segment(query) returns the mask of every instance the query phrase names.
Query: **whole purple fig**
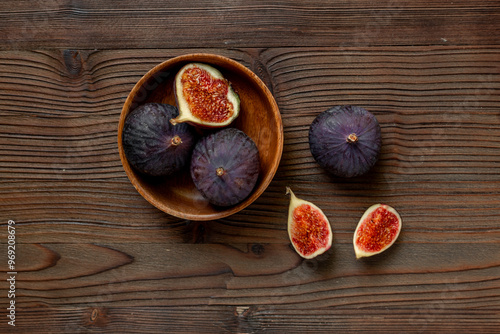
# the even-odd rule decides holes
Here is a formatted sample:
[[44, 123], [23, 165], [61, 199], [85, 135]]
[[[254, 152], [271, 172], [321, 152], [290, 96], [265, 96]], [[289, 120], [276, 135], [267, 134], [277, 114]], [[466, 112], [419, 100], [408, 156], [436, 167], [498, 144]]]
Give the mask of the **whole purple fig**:
[[309, 142], [312, 155], [319, 165], [333, 174], [342, 177], [353, 177], [361, 175], [365, 173], [373, 167], [377, 160], [381, 147], [381, 130], [378, 122], [374, 115], [361, 107], [346, 105], [344, 106], [337, 106], [327, 110], [318, 115], [311, 125], [309, 132]]
[[240, 130], [233, 128], [227, 128], [203, 137], [196, 145], [193, 151], [190, 170], [193, 181], [196, 187], [205, 198], [211, 203], [218, 206], [229, 206], [237, 204], [247, 197], [252, 191], [258, 179], [260, 168], [260, 163], [258, 149], [253, 140]]
[[196, 142], [197, 137], [193, 127], [187, 124], [171, 125], [170, 120], [178, 115], [178, 111], [176, 107], [168, 104], [150, 103], [146, 103], [131, 111], [128, 115], [125, 121], [122, 138], [124, 153], [130, 165], [140, 172], [154, 176], [166, 176], [177, 172], [187, 165], [189, 165], [191, 153]]

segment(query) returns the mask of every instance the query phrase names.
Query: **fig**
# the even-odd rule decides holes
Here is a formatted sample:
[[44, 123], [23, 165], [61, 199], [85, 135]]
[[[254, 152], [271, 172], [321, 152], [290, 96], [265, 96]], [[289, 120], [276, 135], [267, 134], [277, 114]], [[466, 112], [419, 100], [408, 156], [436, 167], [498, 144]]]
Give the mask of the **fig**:
[[198, 126], [212, 128], [223, 127], [229, 125], [238, 116], [240, 109], [240, 101], [239, 97], [233, 89], [229, 81], [225, 79], [221, 72], [215, 68], [209, 65], [201, 63], [191, 63], [182, 67], [176, 75], [174, 83], [174, 89], [177, 105], [179, 109], [179, 116], [171, 120], [173, 124], [185, 122], [189, 122]]
[[247, 197], [252, 191], [258, 179], [260, 168], [260, 164], [258, 148], [252, 139], [242, 131], [235, 128], [226, 128], [210, 134], [200, 139], [193, 151], [190, 170], [192, 179], [196, 187], [205, 198], [211, 203], [218, 206], [231, 206], [239, 203]]
[[288, 219], [288, 231], [289, 237], [294, 248], [299, 255], [306, 259], [311, 259], [325, 252], [331, 247], [332, 241], [332, 232], [330, 224], [326, 216], [321, 209], [314, 204], [310, 202], [297, 198], [288, 186], [285, 193], [290, 194], [290, 201]]
[[173, 125], [168, 121], [179, 114], [176, 107], [168, 104], [150, 103], [146, 103], [131, 111], [127, 116], [125, 121], [122, 135], [123, 149], [126, 157], [131, 166], [140, 172], [146, 174], [153, 176], [166, 176], [176, 173], [189, 164], [192, 151], [197, 140], [197, 136], [193, 127], [188, 124]]
[[395, 242], [399, 235], [402, 227], [401, 217], [395, 209], [385, 204], [376, 204], [368, 208], [361, 218], [354, 233], [353, 242], [355, 253], [357, 258], [366, 257], [381, 253], [390, 247]]
[[311, 154], [321, 167], [337, 176], [350, 178], [364, 174], [370, 170], [376, 163], [381, 147], [381, 130], [378, 122], [374, 115], [361, 107], [346, 105], [331, 108], [318, 115], [311, 124], [309, 132], [309, 141]]

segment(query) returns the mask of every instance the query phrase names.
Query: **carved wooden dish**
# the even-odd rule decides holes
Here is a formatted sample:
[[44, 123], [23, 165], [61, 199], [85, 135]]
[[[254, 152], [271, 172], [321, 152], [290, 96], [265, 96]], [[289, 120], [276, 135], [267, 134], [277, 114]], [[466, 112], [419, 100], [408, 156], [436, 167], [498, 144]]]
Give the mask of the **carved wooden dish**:
[[[283, 130], [280, 112], [276, 103], [270, 91], [257, 75], [240, 63], [222, 56], [210, 54], [189, 54], [170, 59], [156, 66], [143, 76], [131, 91], [124, 105], [120, 116], [118, 132], [118, 145], [120, 158], [126, 173], [131, 182], [137, 190], [146, 200], [159, 209], [169, 214], [180, 218], [192, 220], [212, 220], [226, 217], [240, 211], [252, 203], [265, 191], [275, 174], [281, 158], [283, 146]], [[184, 65], [191, 62], [203, 62], [218, 68], [231, 83], [241, 100], [241, 108], [240, 115], [230, 126], [235, 127], [243, 131], [254, 140], [259, 150], [261, 168], [259, 178], [253, 192], [242, 202], [232, 207], [219, 207], [211, 205], [196, 189], [191, 179], [188, 166], [178, 175], [162, 178], [145, 176], [132, 168], [125, 157], [122, 144], [122, 132], [126, 116], [139, 105], [149, 102], [157, 102], [175, 105], [175, 98], [173, 90], [173, 81], [176, 73]]]

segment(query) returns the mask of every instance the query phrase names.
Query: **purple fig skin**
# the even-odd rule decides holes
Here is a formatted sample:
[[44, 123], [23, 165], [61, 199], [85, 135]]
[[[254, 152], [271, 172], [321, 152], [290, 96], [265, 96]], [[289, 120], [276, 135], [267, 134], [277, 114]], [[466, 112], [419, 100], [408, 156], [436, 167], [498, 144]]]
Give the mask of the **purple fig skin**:
[[252, 192], [258, 179], [260, 168], [260, 163], [258, 149], [253, 140], [240, 130], [233, 128], [226, 128], [202, 138], [195, 146], [192, 156], [190, 172], [194, 183], [196, 187], [205, 198], [211, 203], [218, 206], [231, 206], [239, 203], [247, 197]]
[[378, 122], [374, 115], [361, 107], [346, 105], [344, 106], [337, 106], [327, 110], [318, 115], [311, 125], [309, 132], [309, 141], [311, 153], [320, 166], [335, 175], [348, 178], [362, 175], [369, 171], [377, 162], [381, 147], [381, 130]]
[[125, 121], [122, 138], [124, 152], [127, 159], [131, 166], [141, 173], [153, 176], [169, 176], [182, 170], [185, 166], [189, 166], [192, 151], [197, 140], [197, 136], [194, 128], [187, 124], [171, 125], [170, 120], [178, 115], [178, 111], [176, 107], [168, 104], [148, 103], [138, 107], [130, 112]]

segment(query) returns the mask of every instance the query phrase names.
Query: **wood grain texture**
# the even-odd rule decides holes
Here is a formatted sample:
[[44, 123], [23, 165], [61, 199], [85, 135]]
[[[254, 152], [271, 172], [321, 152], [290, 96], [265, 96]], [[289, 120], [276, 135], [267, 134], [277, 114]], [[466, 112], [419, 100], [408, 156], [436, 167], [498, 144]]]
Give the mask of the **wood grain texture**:
[[[402, 47], [334, 48], [205, 49], [240, 61], [262, 77], [272, 89], [281, 111], [285, 130], [285, 148], [279, 170], [267, 191], [253, 204], [236, 215], [212, 222], [191, 222], [170, 217], [148, 204], [130, 184], [120, 163], [116, 143], [117, 124], [123, 102], [136, 81], [153, 66], [186, 50], [54, 51], [5, 51], [0, 54], [0, 211], [2, 226], [11, 218], [17, 223], [17, 280], [18, 330], [41, 332], [164, 332], [255, 333], [265, 331], [273, 333], [324, 332], [479, 332], [494, 333], [500, 324], [500, 178], [499, 47]], [[307, 140], [308, 125], [318, 113], [335, 104], [357, 104], [373, 111], [382, 126], [383, 148], [379, 162], [369, 175], [350, 180], [337, 179], [320, 169], [310, 155]], [[314, 260], [302, 261], [290, 246], [285, 225], [288, 199], [284, 194], [285, 186], [292, 186], [296, 194], [321, 206], [333, 225], [334, 245], [330, 251]], [[377, 257], [355, 261], [351, 237], [361, 213], [371, 204], [381, 201], [396, 207], [403, 218], [404, 230], [394, 247]], [[0, 295], [0, 304], [8, 304], [7, 294]], [[1, 271], [7, 271], [6, 263], [0, 262]], [[7, 291], [5, 280], [0, 288]]]
[[446, 3], [433, 1], [386, 0], [375, 3], [366, 0], [344, 1], [318, 1], [307, 3], [298, 0], [265, 2], [253, 0], [239, 1], [146, 1], [121, 1], [117, 3], [97, 1], [52, 0], [48, 1], [23, 1], [16, 1], [15, 9], [7, 2], [0, 3], [0, 44], [2, 49], [68, 48], [84, 49], [149, 48], [250, 47], [319, 46], [342, 45], [357, 46], [380, 45], [487, 45], [498, 44], [498, 37], [496, 32], [500, 6], [496, 0], [485, 0], [473, 3], [463, 0]]
[[[101, 1], [21, 1], [0, 3], [0, 228], [0, 249], [6, 249], [6, 224], [9, 219], [16, 221], [16, 330], [29, 333], [163, 333], [363, 333], [497, 333], [500, 325], [500, 83], [499, 2], [494, 0], [441, 2], [389, 1], [322, 1], [309, 4], [298, 1], [182, 1], [120, 1], [119, 5]], [[194, 52], [217, 53], [238, 61], [259, 75], [272, 91], [280, 109], [286, 136], [282, 160], [272, 184], [256, 202], [237, 214], [217, 221], [196, 222], [174, 218], [154, 208], [133, 189], [120, 162], [116, 140], [119, 114], [131, 88], [152, 67], [171, 57]], [[317, 165], [310, 154], [307, 138], [309, 124], [317, 114], [336, 104], [357, 104], [373, 112], [382, 126], [383, 145], [380, 160], [369, 174], [349, 181], [330, 176]], [[302, 260], [291, 248], [286, 230], [287, 204], [284, 186], [291, 186], [297, 195], [320, 206], [332, 224], [334, 242], [331, 250], [314, 260]], [[394, 206], [403, 218], [403, 230], [395, 246], [376, 257], [356, 261], [351, 238], [363, 210], [378, 201]], [[0, 333], [12, 332], [5, 319], [8, 286], [4, 276], [0, 281]], [[6, 260], [0, 260], [0, 270], [7, 273]]]

